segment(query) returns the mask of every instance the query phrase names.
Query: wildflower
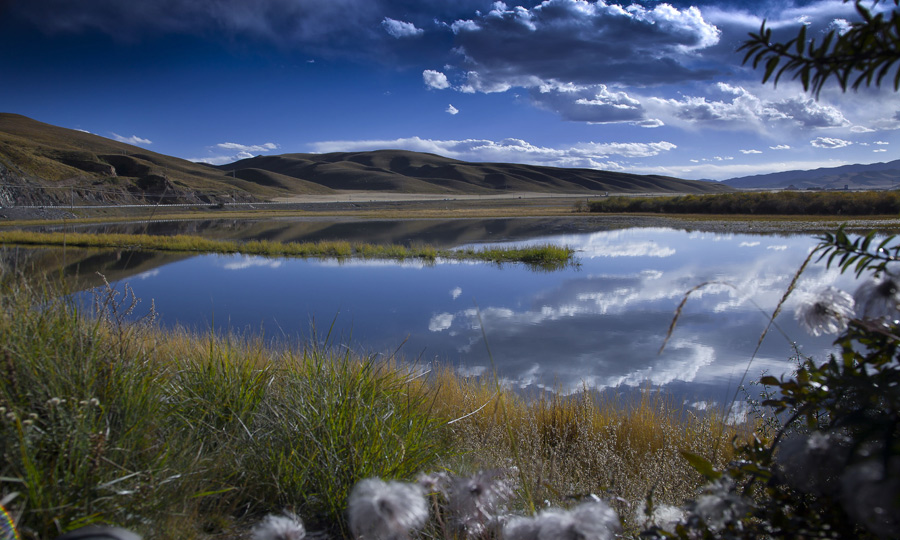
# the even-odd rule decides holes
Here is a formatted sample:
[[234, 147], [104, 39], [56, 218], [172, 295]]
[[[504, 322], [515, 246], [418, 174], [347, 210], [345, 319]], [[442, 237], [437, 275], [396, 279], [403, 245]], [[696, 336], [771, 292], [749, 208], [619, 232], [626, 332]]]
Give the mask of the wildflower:
[[428, 510], [423, 488], [419, 485], [399, 482], [385, 482], [377, 478], [370, 478], [358, 482], [351, 492], [348, 503], [349, 524], [352, 533], [357, 539], [378, 540], [408, 539], [410, 531], [422, 528], [428, 517]]
[[450, 479], [446, 472], [437, 472], [436, 473], [422, 474], [417, 478], [417, 482], [428, 494], [437, 493], [446, 493], [450, 482]]
[[99, 407], [100, 403], [98, 399], [96, 398], [91, 398], [88, 402], [88, 404], [92, 406]]
[[779, 446], [775, 458], [776, 463], [787, 484], [802, 492], [817, 495], [832, 495], [838, 488], [837, 477], [849, 457], [851, 447], [849, 438], [843, 435], [816, 431], [807, 437], [800, 435], [787, 438]]
[[729, 477], [723, 477], [705, 486], [702, 495], [697, 498], [693, 505], [693, 513], [702, 519], [711, 530], [718, 531], [724, 529], [731, 523], [736, 523], [740, 529], [740, 520], [746, 513], [749, 508], [748, 502], [735, 492], [733, 482]]
[[588, 501], [570, 510], [550, 509], [544, 511], [534, 518], [513, 518], [503, 527], [503, 537], [507, 540], [610, 540], [617, 537], [622, 530], [617, 514], [603, 501]]
[[57, 397], [53, 397], [55, 398], [52, 398], [47, 401], [47, 405], [50, 407], [55, 407], [61, 404], [62, 400]]
[[453, 480], [447, 494], [449, 510], [459, 528], [470, 537], [483, 535], [487, 528], [498, 524], [498, 516], [503, 513], [505, 503], [514, 492], [513, 482], [507, 478], [507, 472], [503, 470], [490, 470], [480, 472], [470, 478], [457, 478]]
[[306, 532], [302, 522], [295, 514], [286, 511], [284, 515], [276, 515], [272, 514], [268, 515], [258, 524], [252, 529], [251, 540], [301, 540], [305, 537]]
[[831, 287], [826, 287], [814, 295], [808, 294], [795, 310], [795, 316], [803, 327], [810, 333], [815, 336], [827, 333], [832, 334], [840, 332], [847, 328], [848, 321], [854, 317], [854, 299], [847, 292]]
[[654, 504], [652, 508], [652, 512], [647, 513], [647, 505], [646, 501], [642, 501], [642, 503], [637, 509], [635, 514], [636, 522], [644, 524], [644, 528], [656, 527], [670, 533], [674, 533], [676, 525], [684, 520], [685, 516], [684, 511], [680, 508], [671, 505], [659, 504]]
[[860, 318], [869, 320], [890, 321], [896, 320], [900, 314], [900, 285], [892, 278], [887, 276], [883, 279], [870, 279], [862, 283], [853, 295], [857, 308], [857, 313]]

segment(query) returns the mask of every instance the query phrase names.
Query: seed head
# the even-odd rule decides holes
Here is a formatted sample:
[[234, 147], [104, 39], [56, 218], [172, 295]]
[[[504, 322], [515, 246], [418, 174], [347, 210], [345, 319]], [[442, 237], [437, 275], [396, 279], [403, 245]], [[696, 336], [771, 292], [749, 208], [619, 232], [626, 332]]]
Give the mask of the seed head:
[[827, 287], [814, 294], [807, 294], [795, 310], [795, 316], [799, 322], [810, 334], [817, 336], [824, 334], [834, 334], [842, 331], [847, 328], [848, 323], [854, 316], [854, 299], [847, 292], [831, 287]]
[[423, 527], [428, 517], [428, 510], [423, 488], [420, 485], [393, 481], [385, 482], [377, 478], [370, 478], [358, 482], [351, 492], [348, 503], [348, 515], [351, 532], [357, 539], [374, 540], [401, 540], [409, 538], [410, 531], [417, 530]]
[[862, 283], [854, 294], [858, 316], [862, 319], [880, 321], [892, 321], [900, 317], [900, 286], [892, 277], [886, 276], [881, 279], [872, 278]]
[[276, 515], [272, 514], [268, 515], [252, 529], [251, 540], [301, 540], [305, 537], [306, 532], [302, 522], [295, 514], [286, 511], [283, 515]]

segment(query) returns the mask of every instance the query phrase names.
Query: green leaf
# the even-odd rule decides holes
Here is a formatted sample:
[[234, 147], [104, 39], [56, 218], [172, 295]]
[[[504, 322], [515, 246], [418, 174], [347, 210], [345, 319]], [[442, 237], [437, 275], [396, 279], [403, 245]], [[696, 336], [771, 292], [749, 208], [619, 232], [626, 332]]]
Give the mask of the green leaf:
[[689, 463], [695, 470], [709, 480], [715, 480], [721, 477], [722, 475], [721, 471], [716, 471], [710, 461], [699, 455], [683, 450], [679, 452]]

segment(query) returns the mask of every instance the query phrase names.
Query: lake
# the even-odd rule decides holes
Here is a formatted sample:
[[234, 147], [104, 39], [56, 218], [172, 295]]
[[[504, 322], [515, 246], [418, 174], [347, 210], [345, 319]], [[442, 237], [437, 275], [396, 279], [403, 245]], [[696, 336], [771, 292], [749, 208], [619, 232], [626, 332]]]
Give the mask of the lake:
[[[149, 264], [146, 254], [118, 252], [114, 264], [98, 267], [120, 286], [128, 282], [147, 310], [152, 300], [163, 325], [179, 324], [202, 330], [260, 333], [275, 340], [306, 341], [315, 329], [321, 339], [332, 328], [332, 343], [349, 343], [355, 350], [371, 354], [392, 354], [425, 368], [434, 362], [456, 366], [461, 374], [488, 374], [494, 365], [506, 383], [527, 392], [544, 388], [568, 394], [586, 388], [630, 390], [651, 384], [692, 402], [729, 401], [733, 397], [771, 313], [816, 240], [808, 235], [719, 234], [660, 228], [603, 229], [590, 231], [552, 220], [506, 220], [452, 221], [380, 222], [378, 227], [365, 227], [391, 242], [431, 241], [441, 245], [554, 243], [578, 249], [579, 266], [555, 272], [536, 272], [520, 264], [499, 266], [483, 263], [304, 260], [239, 256], [168, 256]], [[747, 383], [765, 370], [776, 375], [790, 371], [794, 343], [806, 354], [822, 357], [830, 348], [832, 337], [810, 337], [793, 321], [795, 298], [790, 299], [750, 365]], [[265, 232], [260, 237], [305, 240], [311, 235], [323, 240], [361, 227], [342, 222], [286, 223], [233, 224], [231, 236], [247, 237], [242, 226]], [[811, 265], [799, 283], [798, 290], [813, 290], [831, 282], [853, 291], [852, 280], [820, 265]], [[658, 353], [678, 305], [687, 290], [706, 282], [716, 282], [693, 292], [663, 353]], [[78, 260], [84, 273], [100, 255]], [[225, 237], [222, 224], [204, 228]]]

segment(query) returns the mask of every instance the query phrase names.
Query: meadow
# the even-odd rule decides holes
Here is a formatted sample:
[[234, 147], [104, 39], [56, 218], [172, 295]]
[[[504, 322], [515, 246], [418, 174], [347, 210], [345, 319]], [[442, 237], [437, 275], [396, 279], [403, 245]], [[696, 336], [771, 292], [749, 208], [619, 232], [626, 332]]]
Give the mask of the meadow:
[[[287, 510], [298, 514], [311, 530], [347, 537], [346, 501], [352, 487], [366, 477], [412, 481], [422, 473], [474, 474], [483, 471], [507, 471], [515, 480], [515, 495], [510, 509], [526, 513], [547, 504], [566, 505], [594, 494], [610, 502], [622, 519], [627, 535], [636, 535], [644, 525], [637, 513], [649, 496], [657, 504], [680, 505], [695, 496], [704, 479], [681, 454], [685, 450], [721, 467], [731, 459], [734, 439], [745, 440], [748, 428], [727, 425], [720, 414], [691, 412], [650, 389], [637, 398], [600, 397], [588, 391], [566, 397], [552, 392], [523, 397], [491, 377], [463, 378], [449, 367], [409, 365], [401, 359], [352, 352], [352, 343], [334, 343], [326, 331], [299, 345], [270, 342], [249, 334], [220, 336], [159, 328], [151, 311], [136, 318], [134, 298], [109, 289], [96, 295], [93, 306], [74, 305], [55, 284], [17, 279], [5, 282], [0, 300], [0, 366], [0, 499], [17, 521], [22, 538], [49, 538], [89, 522], [125, 525], [149, 538], [242, 538], [264, 515]], [[447, 536], [436, 522], [425, 533], [433, 537]]]

